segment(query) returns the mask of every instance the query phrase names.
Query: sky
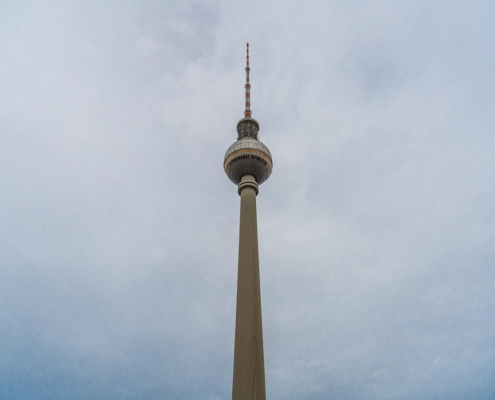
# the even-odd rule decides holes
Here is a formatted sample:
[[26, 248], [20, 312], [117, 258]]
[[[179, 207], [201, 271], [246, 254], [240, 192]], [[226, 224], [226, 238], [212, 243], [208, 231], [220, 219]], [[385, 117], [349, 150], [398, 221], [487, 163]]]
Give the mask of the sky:
[[0, 7], [0, 399], [130, 399], [215, 400], [231, 398], [240, 196], [223, 171], [224, 152], [237, 139], [236, 122], [244, 116], [245, 42], [250, 42], [252, 111], [260, 126], [260, 138], [273, 154], [274, 170], [257, 197], [267, 399], [276, 400], [486, 400], [495, 398], [495, 118], [495, 3], [491, 1], [327, 0], [323, 1], [223, 0], [2, 1]]

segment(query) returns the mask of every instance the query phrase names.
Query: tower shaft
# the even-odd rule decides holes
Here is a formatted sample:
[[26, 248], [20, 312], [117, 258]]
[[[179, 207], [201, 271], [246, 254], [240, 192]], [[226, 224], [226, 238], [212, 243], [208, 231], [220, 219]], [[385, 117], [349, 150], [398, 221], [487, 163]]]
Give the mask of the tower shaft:
[[238, 271], [235, 340], [233, 386], [232, 400], [266, 400], [263, 344], [260, 283], [258, 246], [257, 225], [256, 198], [258, 191], [258, 185], [253, 175], [244, 175], [241, 179], [238, 190], [241, 199]]

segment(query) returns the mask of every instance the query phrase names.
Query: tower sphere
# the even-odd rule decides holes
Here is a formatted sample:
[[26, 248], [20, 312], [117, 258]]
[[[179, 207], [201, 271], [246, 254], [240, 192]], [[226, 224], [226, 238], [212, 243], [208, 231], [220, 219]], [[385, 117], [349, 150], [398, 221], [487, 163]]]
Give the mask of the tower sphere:
[[252, 137], [246, 136], [233, 143], [228, 149], [224, 158], [224, 168], [227, 175], [232, 182], [236, 184], [240, 184], [242, 176], [247, 175], [252, 175], [256, 178], [256, 182], [260, 184], [267, 180], [271, 174], [273, 166], [271, 154], [267, 147], [260, 141]]

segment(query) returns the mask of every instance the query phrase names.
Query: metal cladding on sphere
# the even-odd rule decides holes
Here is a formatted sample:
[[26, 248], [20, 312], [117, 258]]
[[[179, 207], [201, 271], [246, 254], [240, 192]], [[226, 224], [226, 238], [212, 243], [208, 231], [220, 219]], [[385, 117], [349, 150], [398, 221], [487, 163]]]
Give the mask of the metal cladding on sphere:
[[247, 175], [252, 175], [256, 178], [256, 182], [260, 184], [267, 180], [271, 174], [273, 165], [271, 154], [267, 147], [260, 141], [251, 137], [243, 137], [232, 144], [226, 152], [224, 160], [224, 168], [227, 175], [232, 182], [236, 184], [240, 183], [242, 176]]

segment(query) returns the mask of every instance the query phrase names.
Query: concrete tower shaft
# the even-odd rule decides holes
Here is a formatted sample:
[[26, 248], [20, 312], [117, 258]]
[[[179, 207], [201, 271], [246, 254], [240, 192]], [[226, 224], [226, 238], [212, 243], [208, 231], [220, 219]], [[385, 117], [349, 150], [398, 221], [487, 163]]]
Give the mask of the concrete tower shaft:
[[241, 180], [238, 189], [241, 198], [240, 215], [237, 297], [236, 314], [234, 361], [233, 386], [232, 400], [266, 400], [262, 321], [258, 245], [257, 226], [256, 199], [259, 188], [253, 175], [244, 175]]

